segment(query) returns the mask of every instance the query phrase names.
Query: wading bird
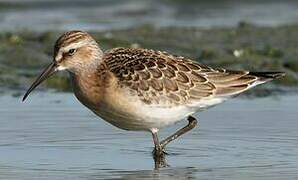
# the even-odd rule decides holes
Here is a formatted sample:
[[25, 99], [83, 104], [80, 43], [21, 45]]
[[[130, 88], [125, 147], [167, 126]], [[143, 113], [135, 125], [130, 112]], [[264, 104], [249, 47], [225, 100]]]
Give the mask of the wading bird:
[[[52, 63], [46, 68], [31, 86], [23, 97], [23, 102], [30, 93], [42, 82], [57, 71], [65, 70], [69, 72], [72, 82], [75, 95], [80, 102], [104, 120], [121, 129], [136, 131], [147, 131], [151, 133], [153, 137], [154, 147], [153, 153], [156, 158], [164, 155], [164, 149], [166, 145], [178, 137], [192, 129], [196, 126], [197, 121], [193, 114], [220, 103], [255, 86], [285, 75], [281, 72], [255, 72], [228, 70], [221, 68], [212, 68], [198, 63], [184, 57], [174, 55], [164, 52], [138, 48], [116, 48], [103, 52], [98, 44], [88, 33], [81, 31], [70, 31], [63, 34], [56, 42], [54, 49], [54, 55]], [[159, 141], [157, 133], [160, 129], [180, 121], [185, 118], [188, 120], [188, 124], [163, 141]]]

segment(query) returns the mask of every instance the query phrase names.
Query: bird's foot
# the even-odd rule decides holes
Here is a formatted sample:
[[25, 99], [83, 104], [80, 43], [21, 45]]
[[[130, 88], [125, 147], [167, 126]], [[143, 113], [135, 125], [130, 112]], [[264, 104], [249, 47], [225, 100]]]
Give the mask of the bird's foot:
[[160, 147], [156, 148], [156, 146], [152, 152], [153, 157], [155, 164], [155, 169], [164, 168], [162, 167], [167, 167], [169, 166], [166, 161], [165, 156], [165, 155], [169, 154], [165, 151], [165, 149]]
[[155, 157], [164, 157], [165, 155], [169, 155], [168, 154], [163, 147], [159, 146], [161, 147], [155, 147], [153, 151], [152, 150], [152, 155]]

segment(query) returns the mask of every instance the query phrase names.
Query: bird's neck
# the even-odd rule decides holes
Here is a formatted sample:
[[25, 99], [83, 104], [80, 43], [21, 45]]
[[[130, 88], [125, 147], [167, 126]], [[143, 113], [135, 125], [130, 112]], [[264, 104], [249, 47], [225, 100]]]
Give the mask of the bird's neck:
[[72, 68], [69, 68], [69, 71], [78, 76], [85, 75], [89, 75], [96, 72], [97, 71], [99, 66], [104, 63], [103, 60], [104, 53], [103, 52], [98, 46], [97, 44], [91, 44], [87, 49], [85, 55], [75, 61], [75, 64], [70, 67]]
[[102, 63], [102, 61], [103, 60], [95, 58], [97, 59], [95, 59], [89, 60], [79, 64], [75, 64], [77, 65], [73, 68], [71, 69], [70, 70], [71, 73], [76, 75], [79, 76], [91, 74], [96, 72], [98, 68]]
[[105, 65], [100, 63], [96, 64], [95, 63], [92, 67], [86, 68], [83, 70], [78, 71], [74, 73], [75, 72], [70, 72], [71, 80], [72, 78], [73, 89], [76, 96], [81, 102], [87, 106], [92, 106], [97, 104], [101, 102], [103, 95], [105, 92], [105, 85], [103, 85], [107, 82], [108, 76], [108, 72], [105, 71]]

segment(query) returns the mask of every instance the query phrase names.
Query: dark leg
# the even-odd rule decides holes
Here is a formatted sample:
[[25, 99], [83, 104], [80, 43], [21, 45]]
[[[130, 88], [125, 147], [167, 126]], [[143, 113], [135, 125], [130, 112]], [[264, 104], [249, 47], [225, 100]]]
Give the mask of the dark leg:
[[154, 145], [155, 146], [153, 152], [152, 152], [155, 157], [158, 156], [163, 156], [163, 154], [164, 156], [163, 151], [160, 145], [158, 137], [157, 132], [153, 132], [153, 131], [151, 132], [152, 134]]
[[153, 151], [152, 153], [155, 165], [155, 169], [158, 169], [163, 167], [167, 167], [168, 166], [167, 162], [166, 164], [165, 153], [161, 147], [159, 142], [157, 132], [153, 131], [152, 130], [153, 141], [155, 146]]
[[157, 169], [161, 167], [165, 167], [168, 166], [165, 160], [165, 154], [166, 154], [164, 150], [165, 146], [171, 142], [192, 129], [197, 125], [197, 121], [194, 117], [190, 116], [189, 116], [187, 120], [188, 120], [188, 125], [180, 129], [172, 135], [168, 137], [164, 140], [160, 142], [159, 141], [157, 133], [157, 131], [151, 131], [153, 139], [154, 144], [155, 146], [153, 152], [152, 152], [155, 163], [155, 168]]
[[189, 121], [188, 125], [187, 125], [184, 127], [180, 129], [172, 135], [168, 137], [162, 141], [160, 143], [160, 148], [163, 150], [167, 144], [168, 144], [179, 137], [180, 136], [184, 134], [192, 129], [197, 125], [197, 121], [194, 117], [190, 116], [189, 116], [187, 120]]

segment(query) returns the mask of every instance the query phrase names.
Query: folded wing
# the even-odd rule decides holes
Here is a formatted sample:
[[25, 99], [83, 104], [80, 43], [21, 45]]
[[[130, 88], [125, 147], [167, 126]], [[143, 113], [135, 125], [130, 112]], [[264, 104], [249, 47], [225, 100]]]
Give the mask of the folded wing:
[[165, 52], [142, 49], [117, 48], [105, 53], [105, 62], [110, 71], [114, 73], [117, 78], [119, 78], [119, 85], [128, 87], [132, 92], [139, 96], [141, 100], [147, 104], [166, 105], [170, 105], [185, 104], [189, 102], [198, 101], [205, 99], [217, 97], [226, 97], [238, 94], [254, 86], [275, 78], [281, 76], [283, 73], [254, 73], [246, 71], [232, 71], [224, 69], [216, 69], [194, 62], [189, 59], [179, 56], [172, 55]]

